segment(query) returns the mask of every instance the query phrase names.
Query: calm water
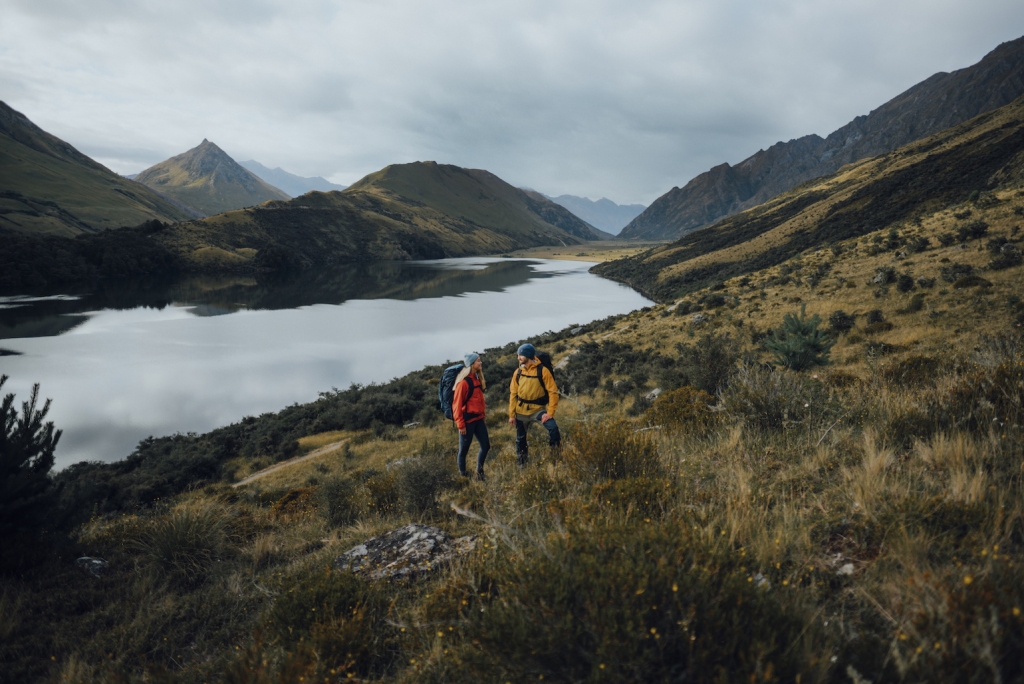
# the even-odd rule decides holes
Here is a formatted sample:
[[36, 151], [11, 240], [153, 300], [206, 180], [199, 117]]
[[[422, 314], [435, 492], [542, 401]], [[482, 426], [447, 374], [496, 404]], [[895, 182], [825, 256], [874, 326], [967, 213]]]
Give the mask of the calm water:
[[319, 391], [388, 380], [429, 364], [461, 359], [462, 354], [652, 304], [630, 288], [586, 273], [591, 263], [474, 258], [340, 267], [337, 272], [273, 282], [252, 279], [196, 277], [165, 282], [107, 283], [94, 290], [33, 297], [0, 297], [0, 373], [11, 376], [3, 389], [25, 400], [34, 382], [40, 382], [42, 396], [54, 399], [49, 416], [64, 433], [57, 451], [57, 468], [82, 460], [114, 461], [126, 457], [142, 438], [182, 432], [202, 432], [251, 416], [315, 399]]

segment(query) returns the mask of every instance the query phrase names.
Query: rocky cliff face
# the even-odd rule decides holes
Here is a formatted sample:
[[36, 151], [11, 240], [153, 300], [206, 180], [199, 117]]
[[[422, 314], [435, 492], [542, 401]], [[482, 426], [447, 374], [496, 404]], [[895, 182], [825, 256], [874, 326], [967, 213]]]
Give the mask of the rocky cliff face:
[[884, 153], [1010, 103], [1024, 92], [1024, 41], [1023, 37], [1000, 45], [977, 64], [951, 73], [937, 73], [864, 116], [860, 116], [825, 138], [812, 135], [774, 145], [733, 166], [722, 164], [694, 178], [684, 188], [672, 188], [622, 230], [621, 237], [645, 239], [672, 239], [764, 202], [806, 181], [833, 173], [845, 164]]

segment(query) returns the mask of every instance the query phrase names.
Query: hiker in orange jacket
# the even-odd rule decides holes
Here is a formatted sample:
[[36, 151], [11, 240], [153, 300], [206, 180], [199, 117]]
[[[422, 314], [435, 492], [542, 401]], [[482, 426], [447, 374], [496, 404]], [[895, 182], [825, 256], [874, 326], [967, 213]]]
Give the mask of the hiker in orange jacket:
[[517, 352], [520, 367], [513, 375], [510, 386], [509, 415], [509, 424], [515, 425], [517, 434], [515, 446], [517, 457], [517, 465], [521, 468], [525, 466], [528, 460], [527, 427], [534, 422], [539, 422], [548, 432], [550, 446], [555, 449], [561, 445], [560, 433], [554, 418], [559, 399], [558, 388], [550, 371], [536, 357], [536, 350], [532, 344], [527, 343], [520, 346]]
[[457, 462], [459, 471], [462, 476], [467, 477], [466, 460], [470, 445], [475, 435], [479, 445], [477, 459], [476, 478], [481, 481], [485, 480], [484, 465], [490, 444], [485, 418], [485, 401], [484, 392], [486, 385], [482, 370], [482, 360], [479, 354], [472, 352], [464, 356], [465, 368], [460, 372], [455, 381], [452, 405], [452, 415], [460, 435]]

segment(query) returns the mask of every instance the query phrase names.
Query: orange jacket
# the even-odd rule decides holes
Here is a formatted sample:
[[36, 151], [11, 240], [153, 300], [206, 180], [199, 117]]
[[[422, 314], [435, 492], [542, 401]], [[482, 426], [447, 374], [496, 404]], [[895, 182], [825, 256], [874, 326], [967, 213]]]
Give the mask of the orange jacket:
[[[509, 415], [513, 419], [517, 414], [522, 415], [532, 414], [542, 408], [546, 408], [546, 412], [553, 417], [557, 408], [559, 397], [558, 388], [550, 371], [542, 366], [538, 359], [530, 359], [514, 372], [510, 386]], [[548, 396], [546, 405], [534, 403], [525, 400], [542, 400], [546, 391]]]
[[[485, 403], [484, 390], [478, 377], [471, 373], [464, 379], [456, 383], [452, 405], [453, 418], [458, 429], [464, 429], [467, 423], [485, 419]], [[472, 384], [473, 392], [469, 392], [469, 385]], [[466, 399], [468, 393], [469, 395], [468, 403]]]

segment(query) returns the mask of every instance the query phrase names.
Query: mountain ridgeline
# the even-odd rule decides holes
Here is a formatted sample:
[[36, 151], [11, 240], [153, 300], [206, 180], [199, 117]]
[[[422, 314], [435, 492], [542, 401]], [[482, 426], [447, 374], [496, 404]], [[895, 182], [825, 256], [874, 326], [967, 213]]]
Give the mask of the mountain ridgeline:
[[904, 92], [865, 116], [860, 116], [823, 139], [817, 135], [809, 135], [762, 150], [734, 166], [724, 163], [694, 178], [683, 188], [674, 188], [660, 198], [622, 230], [620, 237], [642, 239], [675, 239], [687, 233], [710, 225], [720, 219], [759, 205], [804, 182], [836, 172], [846, 164], [888, 152], [1007, 104], [1024, 94], [1024, 41], [1024, 37], [1000, 45], [975, 65], [949, 73], [938, 73]]
[[[677, 241], [630, 258], [599, 264], [592, 271], [626, 283], [662, 303], [751, 271], [772, 267], [810, 249], [820, 249], [885, 228], [901, 230], [947, 208], [965, 202], [1000, 203], [998, 193], [1019, 185], [1024, 177], [1024, 95], [1012, 103], [892, 152], [846, 166], [834, 174], [791, 190], [757, 207], [722, 220], [710, 228], [686, 234]], [[969, 218], [970, 210], [960, 214]]]
[[152, 221], [172, 222], [193, 218], [190, 213], [161, 197], [145, 186], [121, 177], [68, 144], [38, 127], [23, 114], [0, 102], [0, 234], [75, 236]]
[[204, 139], [200, 145], [144, 170], [136, 176], [135, 180], [162, 194], [196, 209], [204, 215], [212, 215], [249, 206], [257, 205], [270, 200], [288, 200], [288, 194], [269, 184], [236, 162], [215, 144]]

